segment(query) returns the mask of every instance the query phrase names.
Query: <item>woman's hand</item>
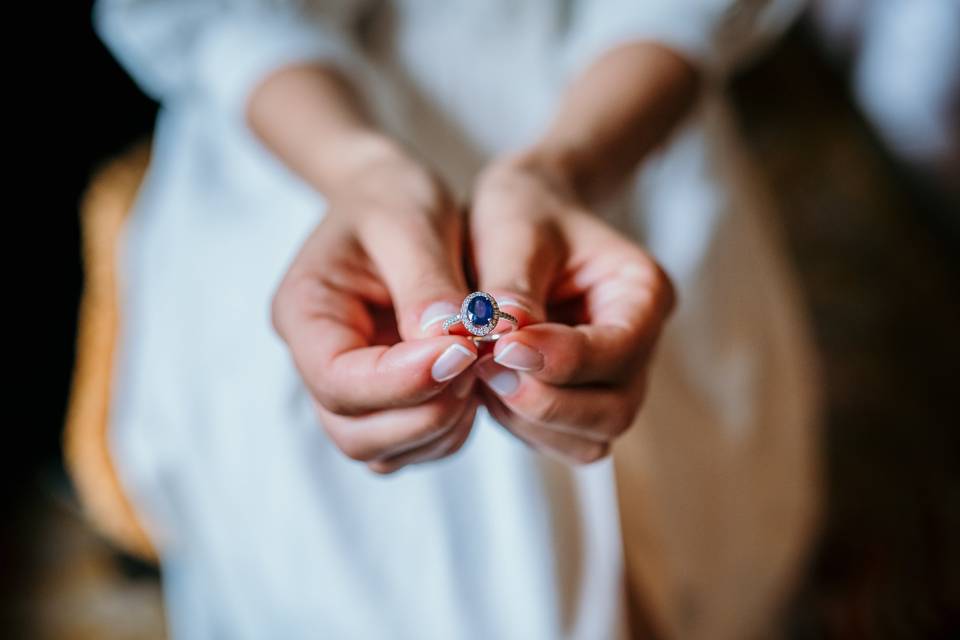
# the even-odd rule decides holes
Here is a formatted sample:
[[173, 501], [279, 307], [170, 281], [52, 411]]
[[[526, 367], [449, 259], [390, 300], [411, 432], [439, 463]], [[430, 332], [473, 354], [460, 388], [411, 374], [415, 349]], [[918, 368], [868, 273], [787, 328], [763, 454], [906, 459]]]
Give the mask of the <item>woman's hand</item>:
[[372, 470], [383, 473], [452, 454], [460, 448], [469, 435], [479, 400], [472, 394], [473, 372], [464, 373], [478, 357], [474, 343], [462, 337], [440, 335], [440, 319], [457, 311], [466, 291], [461, 258], [461, 216], [437, 179], [389, 144], [369, 141], [342, 156], [337, 180], [327, 180], [328, 213], [304, 244], [279, 287], [273, 303], [273, 321], [313, 397], [320, 420], [334, 443], [349, 457], [365, 462]]
[[505, 427], [533, 447], [575, 462], [587, 463], [607, 455], [611, 442], [631, 425], [643, 399], [647, 366], [662, 326], [675, 301], [667, 276], [647, 254], [586, 210], [563, 175], [529, 155], [502, 159], [487, 169], [478, 182], [471, 211], [471, 238], [480, 289], [490, 292], [521, 320], [522, 328], [498, 340], [493, 355], [478, 362], [476, 375], [485, 382], [483, 393], [488, 409]]
[[462, 273], [460, 216], [441, 183], [373, 125], [349, 80], [333, 68], [318, 64], [288, 66], [269, 75], [253, 93], [248, 106], [249, 127], [281, 160], [327, 198], [328, 212], [297, 255], [273, 299], [273, 321], [313, 397], [318, 414], [332, 441], [347, 455], [384, 474], [405, 465], [435, 459], [456, 452], [469, 435], [477, 404], [471, 393], [472, 373], [464, 373], [477, 358], [475, 346], [466, 338], [440, 335], [440, 320], [457, 311], [467, 289]]
[[[382, 473], [452, 453], [469, 434], [477, 400], [471, 398], [472, 372], [461, 375], [478, 358], [475, 346], [464, 337], [439, 336], [441, 319], [456, 311], [467, 290], [462, 273], [460, 222], [454, 206], [438, 181], [376, 132], [347, 78], [322, 65], [301, 65], [274, 72], [254, 92], [247, 111], [251, 129], [282, 161], [328, 197], [329, 214], [303, 246], [274, 300], [274, 321], [315, 399], [324, 425], [339, 448]], [[621, 181], [646, 151], [661, 139], [693, 100], [696, 74], [682, 59], [656, 45], [638, 43], [608, 52], [572, 85], [541, 147], [561, 171], [520, 159], [499, 162], [482, 176], [473, 211], [472, 239], [482, 288], [530, 308], [521, 320], [541, 319], [548, 305], [556, 322], [526, 328], [496, 344], [497, 363], [485, 362], [479, 371], [496, 395], [486, 394], [489, 409], [523, 439], [576, 460], [589, 461], [606, 453], [609, 441], [629, 425], [642, 397], [645, 364], [673, 297], [664, 275], [641, 250], [592, 217], [573, 193], [602, 193]]]
[[512, 432], [535, 447], [578, 462], [590, 462], [606, 455], [611, 442], [632, 423], [643, 398], [647, 367], [660, 330], [674, 303], [673, 289], [664, 273], [645, 252], [589, 213], [587, 201], [605, 199], [625, 183], [649, 150], [664, 140], [694, 102], [699, 82], [697, 70], [679, 55], [655, 43], [635, 42], [613, 48], [588, 67], [568, 88], [543, 136], [530, 151], [494, 162], [479, 179], [472, 210], [471, 237], [480, 288], [494, 294], [525, 323], [546, 319], [546, 323], [527, 326], [497, 342], [493, 357], [478, 361], [476, 374], [484, 380], [486, 407]]

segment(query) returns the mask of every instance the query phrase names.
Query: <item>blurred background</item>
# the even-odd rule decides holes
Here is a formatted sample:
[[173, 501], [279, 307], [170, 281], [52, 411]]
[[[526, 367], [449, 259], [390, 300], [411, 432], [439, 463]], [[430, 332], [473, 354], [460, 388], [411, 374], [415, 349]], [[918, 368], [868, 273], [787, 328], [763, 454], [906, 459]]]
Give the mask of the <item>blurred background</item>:
[[[782, 225], [811, 310], [823, 363], [829, 414], [824, 436], [826, 501], [823, 528], [809, 566], [782, 616], [782, 638], [960, 638], [960, 257], [960, 0], [822, 0], [765, 56], [736, 78], [731, 89], [745, 136], [778, 201]], [[165, 637], [158, 572], [114, 550], [87, 526], [63, 467], [60, 442], [73, 365], [77, 310], [82, 284], [78, 214], [82, 195], [107, 162], [142, 148], [149, 138], [157, 107], [139, 92], [92, 33], [89, 2], [72, 2], [58, 9], [58, 57], [55, 68], [40, 69], [56, 89], [58, 114], [48, 125], [56, 145], [34, 144], [34, 156], [56, 150], [55, 174], [35, 197], [43, 203], [32, 263], [43, 266], [44, 284], [31, 327], [30, 363], [18, 384], [30, 407], [11, 446], [2, 487], [3, 528], [0, 534], [0, 637], [135, 639]]]

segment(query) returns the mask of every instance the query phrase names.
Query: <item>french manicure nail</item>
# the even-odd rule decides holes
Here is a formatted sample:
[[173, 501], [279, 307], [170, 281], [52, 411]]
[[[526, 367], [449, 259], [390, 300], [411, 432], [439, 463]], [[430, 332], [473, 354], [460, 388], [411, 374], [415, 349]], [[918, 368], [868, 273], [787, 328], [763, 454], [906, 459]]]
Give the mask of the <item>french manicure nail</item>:
[[437, 302], [428, 306], [421, 315], [420, 320], [420, 326], [421, 332], [426, 332], [430, 327], [459, 312], [459, 308], [455, 305], [449, 302]]
[[452, 379], [468, 368], [477, 358], [476, 354], [460, 344], [454, 344], [449, 347], [437, 358], [432, 367], [431, 374], [434, 380], [438, 382], [443, 382]]
[[503, 396], [507, 396], [515, 392], [519, 385], [519, 376], [511, 370], [494, 365], [483, 368], [479, 374], [486, 384], [497, 394]]
[[543, 367], [544, 363], [543, 355], [538, 351], [520, 342], [513, 342], [505, 347], [499, 354], [495, 356], [494, 361], [502, 366], [521, 371], [538, 371]]

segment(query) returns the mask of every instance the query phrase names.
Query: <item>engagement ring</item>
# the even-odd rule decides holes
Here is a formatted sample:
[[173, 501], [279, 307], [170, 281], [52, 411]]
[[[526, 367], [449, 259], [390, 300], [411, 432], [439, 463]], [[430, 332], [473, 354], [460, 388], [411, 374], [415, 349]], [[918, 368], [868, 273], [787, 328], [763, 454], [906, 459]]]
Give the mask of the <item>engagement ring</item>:
[[[502, 311], [493, 296], [484, 292], [477, 291], [470, 294], [463, 300], [459, 314], [447, 318], [442, 324], [444, 333], [449, 334], [452, 327], [459, 323], [473, 336], [475, 341], [495, 341], [510, 330], [518, 329], [518, 320], [512, 315]], [[509, 330], [493, 333], [498, 324], [502, 319], [510, 324]]]

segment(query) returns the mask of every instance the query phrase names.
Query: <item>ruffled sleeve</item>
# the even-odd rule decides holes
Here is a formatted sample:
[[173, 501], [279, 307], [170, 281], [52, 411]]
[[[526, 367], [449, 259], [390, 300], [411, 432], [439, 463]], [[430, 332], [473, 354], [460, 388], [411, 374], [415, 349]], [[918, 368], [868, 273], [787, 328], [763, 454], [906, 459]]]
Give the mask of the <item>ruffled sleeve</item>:
[[351, 30], [360, 3], [347, 0], [323, 2], [321, 8], [306, 9], [298, 2], [198, 0], [96, 0], [92, 21], [98, 35], [146, 94], [163, 103], [185, 100], [210, 100], [229, 117], [242, 119], [248, 98], [258, 83], [272, 71], [286, 65], [310, 61], [323, 61], [341, 67], [351, 68], [358, 56]]
[[572, 51], [577, 66], [584, 66], [611, 47], [633, 41], [653, 41], [672, 49], [700, 67], [707, 76], [722, 78], [779, 36], [797, 15], [804, 4], [803, 0], [592, 0], [578, 2], [575, 18], [576, 30], [573, 36]]

